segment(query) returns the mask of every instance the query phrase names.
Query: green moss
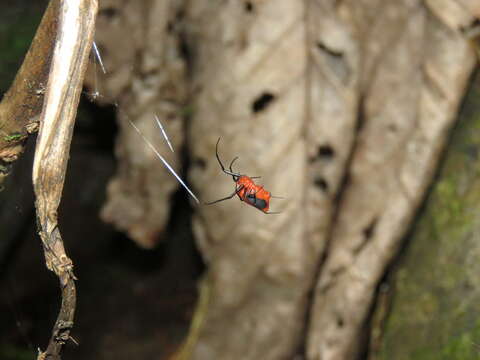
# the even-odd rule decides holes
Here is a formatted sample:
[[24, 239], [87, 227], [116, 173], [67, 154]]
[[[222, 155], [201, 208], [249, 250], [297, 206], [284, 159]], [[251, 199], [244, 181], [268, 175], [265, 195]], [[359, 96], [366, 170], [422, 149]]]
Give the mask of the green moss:
[[24, 135], [20, 133], [15, 133], [13, 134], [4, 136], [4, 141], [8, 142], [12, 142], [21, 140], [26, 137]]
[[478, 360], [480, 357], [480, 327], [477, 326], [472, 330], [450, 338], [443, 347], [437, 349], [433, 349], [429, 347], [415, 350], [412, 354], [411, 360]]
[[388, 319], [379, 358], [387, 360], [420, 359], [424, 360], [435, 359], [480, 359], [480, 313], [478, 306], [480, 300], [480, 227], [480, 76], [478, 76], [468, 95], [438, 178], [412, 232], [408, 248], [401, 265], [395, 276], [395, 292], [391, 312]]
[[8, 5], [0, 5], [0, 54], [2, 54], [0, 61], [0, 91], [5, 91], [10, 85], [17, 71], [20, 66], [34, 36], [37, 27], [40, 22], [43, 12], [46, 7], [46, 1], [36, 1], [28, 2], [26, 6], [22, 4], [22, 0]]

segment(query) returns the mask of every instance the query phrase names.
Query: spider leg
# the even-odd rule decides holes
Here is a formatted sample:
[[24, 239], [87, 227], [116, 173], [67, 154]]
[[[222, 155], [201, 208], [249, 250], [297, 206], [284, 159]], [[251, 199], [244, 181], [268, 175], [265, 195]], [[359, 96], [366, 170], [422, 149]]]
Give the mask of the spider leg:
[[244, 186], [242, 185], [237, 189], [230, 195], [226, 197], [210, 202], [206, 202], [205, 205], [210, 205], [226, 200], [233, 198], [236, 195], [242, 190]]
[[232, 170], [232, 166], [235, 161], [240, 157], [236, 156], [231, 162], [229, 168], [229, 170], [233, 173], [234, 171]]
[[[235, 177], [240, 177], [241, 175], [242, 174], [235, 173], [232, 171], [230, 171], [226, 170], [221, 160], [220, 159], [218, 151], [218, 146], [220, 141], [220, 137], [219, 137], [216, 144], [216, 157], [219, 164], [223, 172], [234, 177], [234, 181], [236, 181]], [[231, 168], [231, 166], [236, 159], [234, 159], [230, 165]]]

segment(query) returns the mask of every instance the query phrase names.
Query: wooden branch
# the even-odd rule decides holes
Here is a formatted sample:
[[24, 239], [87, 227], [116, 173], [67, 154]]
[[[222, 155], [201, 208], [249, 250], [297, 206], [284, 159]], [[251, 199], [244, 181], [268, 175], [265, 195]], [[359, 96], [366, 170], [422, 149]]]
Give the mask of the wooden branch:
[[46, 89], [44, 106], [40, 119], [40, 127], [33, 168], [33, 178], [39, 233], [42, 239], [47, 267], [59, 277], [62, 293], [62, 303], [47, 350], [39, 353], [38, 359], [60, 359], [61, 348], [70, 337], [70, 331], [73, 325], [76, 297], [72, 262], [66, 255], [57, 220], [57, 210], [60, 202], [68, 160], [68, 156], [77, 108], [82, 88], [83, 80], [93, 39], [95, 21], [98, 5], [97, 0], [64, 0], [59, 4], [58, 19], [58, 32]]
[[0, 103], [0, 187], [10, 170], [12, 164], [19, 156], [23, 150], [28, 134], [38, 131], [38, 117], [41, 111], [44, 97], [44, 91], [50, 66], [57, 29], [57, 17], [60, 1], [52, 0], [45, 13], [22, 65], [16, 76], [14, 81]]

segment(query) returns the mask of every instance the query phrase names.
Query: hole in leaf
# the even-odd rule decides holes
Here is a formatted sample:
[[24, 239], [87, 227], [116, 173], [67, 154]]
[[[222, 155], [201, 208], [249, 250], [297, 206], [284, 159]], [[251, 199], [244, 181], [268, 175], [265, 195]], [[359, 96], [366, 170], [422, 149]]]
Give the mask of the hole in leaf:
[[323, 145], [319, 146], [318, 151], [318, 157], [322, 159], [329, 160], [330, 160], [335, 156], [335, 152], [333, 148], [330, 145], [326, 144], [328, 145]]
[[316, 177], [314, 181], [315, 186], [319, 187], [321, 190], [326, 192], [328, 189], [328, 184], [326, 180], [322, 177]]
[[337, 319], [337, 326], [339, 327], [343, 327], [344, 325], [344, 321], [342, 317], [340, 316], [338, 316]]
[[266, 109], [271, 103], [271, 102], [275, 100], [275, 96], [271, 93], [269, 92], [265, 92], [260, 95], [260, 96], [256, 98], [252, 104], [252, 112], [257, 113]]

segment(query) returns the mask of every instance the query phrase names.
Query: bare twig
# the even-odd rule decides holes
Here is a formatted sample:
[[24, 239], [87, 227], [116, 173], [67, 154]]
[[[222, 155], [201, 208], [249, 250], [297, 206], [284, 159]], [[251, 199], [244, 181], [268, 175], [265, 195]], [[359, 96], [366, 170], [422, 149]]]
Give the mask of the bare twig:
[[44, 107], [40, 119], [40, 127], [33, 169], [33, 177], [39, 233], [42, 239], [47, 267], [59, 276], [62, 293], [62, 302], [60, 311], [52, 332], [51, 338], [45, 352], [39, 352], [38, 359], [60, 359], [61, 348], [70, 337], [76, 301], [76, 293], [72, 262], [66, 255], [57, 220], [57, 211], [61, 198], [68, 159], [68, 155], [81, 88], [93, 39], [95, 20], [98, 5], [96, 0], [64, 0], [58, 6], [58, 35], [56, 41], [46, 90]]

